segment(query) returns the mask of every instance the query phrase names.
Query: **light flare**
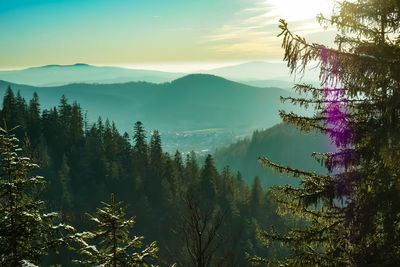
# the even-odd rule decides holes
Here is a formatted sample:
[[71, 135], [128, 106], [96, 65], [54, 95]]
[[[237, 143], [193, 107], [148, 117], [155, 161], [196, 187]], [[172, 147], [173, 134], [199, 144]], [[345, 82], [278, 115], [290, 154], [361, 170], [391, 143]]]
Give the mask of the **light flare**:
[[295, 0], [266, 0], [266, 3], [273, 8], [273, 15], [277, 16], [281, 16], [287, 21], [298, 21], [310, 19], [314, 19], [319, 13], [326, 14], [330, 14], [332, 10], [334, 5], [334, 1], [330, 0], [301, 0], [303, 1]]

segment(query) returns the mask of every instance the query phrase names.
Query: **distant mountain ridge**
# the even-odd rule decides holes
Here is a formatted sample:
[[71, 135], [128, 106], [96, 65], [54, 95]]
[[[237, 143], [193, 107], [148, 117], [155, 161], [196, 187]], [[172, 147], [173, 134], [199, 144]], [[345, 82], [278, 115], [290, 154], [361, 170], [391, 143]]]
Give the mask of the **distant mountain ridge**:
[[263, 87], [268, 86], [276, 86], [278, 83], [280, 88], [291, 88], [295, 82], [318, 82], [319, 79], [318, 74], [315, 70], [309, 69], [302, 78], [302, 75], [292, 75], [289, 70], [286, 63], [282, 62], [254, 61], [234, 65], [217, 68], [208, 71], [204, 71], [204, 73], [217, 75], [228, 79], [244, 83], [250, 82], [253, 83], [252, 85]]
[[151, 129], [157, 129], [166, 131], [177, 130], [188, 130], [212, 128], [238, 128], [253, 129], [271, 126], [279, 122], [278, 110], [288, 106], [280, 102], [280, 96], [289, 96], [290, 92], [277, 88], [262, 88], [249, 86], [228, 80], [217, 76], [204, 74], [191, 74], [170, 82], [159, 84], [144, 82], [135, 82], [112, 84], [90, 84], [78, 83], [61, 86], [45, 87], [31, 86], [6, 82], [0, 82], [0, 89], [3, 93], [8, 84], [15, 90], [21, 90], [21, 94], [29, 99], [35, 90], [39, 95], [42, 107], [47, 108], [57, 105], [60, 98], [63, 94], [71, 101], [77, 100], [85, 110], [89, 110], [88, 117], [90, 122], [96, 120], [98, 116], [107, 117], [115, 121], [119, 129], [123, 131], [131, 131], [132, 123], [140, 119]]
[[212, 74], [224, 77], [228, 79], [241, 80], [258, 80], [275, 79], [278, 77], [289, 77], [289, 72], [287, 66], [283, 63], [279, 63], [259, 61], [252, 61], [231, 66], [227, 66], [213, 69], [205, 72], [205, 73]]
[[0, 71], [0, 79], [15, 83], [37, 86], [56, 86], [74, 83], [121, 83], [135, 81], [144, 81], [158, 83], [168, 82], [183, 76], [183, 73], [174, 73], [150, 70], [131, 69], [107, 66], [95, 66], [82, 63], [77, 63], [72, 65], [48, 65], [28, 68], [20, 70]]
[[50, 68], [54, 68], [58, 67], [63, 68], [79, 67], [81, 66], [90, 67], [91, 65], [84, 63], [76, 63], [71, 65], [67, 65], [53, 64], [40, 66], [36, 67], [31, 67], [26, 69], [32, 69], [39, 68], [37, 69], [45, 68], [43, 69]]
[[[28, 68], [20, 70], [16, 70], [0, 71], [0, 80], [3, 80], [15, 83], [37, 86], [57, 86], [75, 83], [95, 83], [99, 84], [122, 83], [140, 81], [159, 83], [170, 82], [191, 73], [189, 71], [183, 72], [167, 72], [154, 70], [140, 69], [132, 69], [110, 66], [95, 66], [83, 63], [77, 63], [72, 65], [62, 65], [54, 64]], [[207, 74], [216, 75], [231, 80], [257, 87], [279, 87], [290, 91], [295, 81], [294, 77], [289, 75], [289, 71], [284, 63], [274, 62], [255, 61], [240, 64], [195, 72], [195, 74]], [[318, 80], [306, 76], [303, 80], [311, 79]]]

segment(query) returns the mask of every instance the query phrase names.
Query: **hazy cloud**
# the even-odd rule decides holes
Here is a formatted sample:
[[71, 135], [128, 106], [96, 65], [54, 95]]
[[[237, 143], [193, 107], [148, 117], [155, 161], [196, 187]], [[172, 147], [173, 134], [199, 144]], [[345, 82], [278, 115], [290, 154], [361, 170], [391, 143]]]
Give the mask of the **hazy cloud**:
[[[209, 49], [212, 49], [222, 53], [243, 53], [249, 56], [260, 55], [264, 55], [268, 57], [272, 55], [280, 56], [282, 52], [280, 48], [281, 39], [276, 37], [280, 31], [278, 27], [280, 18], [283, 18], [289, 22], [291, 30], [297, 34], [304, 36], [317, 33], [322, 32], [322, 28], [316, 21], [315, 17], [318, 12], [317, 10], [313, 15], [312, 11], [318, 8], [318, 3], [324, 3], [330, 0], [307, 0], [299, 1], [277, 0], [254, 0], [249, 6], [233, 14], [231, 20], [217, 29], [212, 33], [204, 37], [202, 41], [208, 44]], [[320, 6], [325, 12], [328, 8], [328, 6]]]

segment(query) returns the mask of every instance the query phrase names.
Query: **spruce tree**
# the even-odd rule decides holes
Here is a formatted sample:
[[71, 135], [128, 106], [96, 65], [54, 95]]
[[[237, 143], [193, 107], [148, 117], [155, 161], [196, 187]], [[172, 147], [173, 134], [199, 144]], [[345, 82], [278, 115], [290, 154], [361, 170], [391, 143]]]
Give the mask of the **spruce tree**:
[[[87, 214], [91, 221], [96, 224], [96, 230], [92, 232], [87, 231], [76, 235], [81, 246], [78, 252], [82, 255], [82, 259], [74, 260], [74, 262], [84, 265], [119, 266], [150, 266], [152, 261], [157, 258], [157, 254], [158, 249], [155, 242], [145, 247], [142, 251], [138, 251], [142, 246], [142, 236], [135, 236], [132, 238], [129, 230], [135, 223], [134, 217], [125, 220], [125, 211], [127, 207], [124, 207], [122, 202], [115, 202], [113, 193], [111, 196], [111, 200], [110, 204], [102, 202], [104, 208], [97, 208], [97, 217]], [[92, 239], [95, 244], [88, 244], [92, 242]]]
[[258, 176], [257, 175], [254, 179], [251, 190], [250, 201], [250, 212], [251, 216], [257, 218], [261, 217], [263, 216], [259, 216], [263, 211], [264, 213], [263, 208], [265, 200], [265, 193], [261, 185], [260, 180]]
[[256, 263], [264, 262], [277, 265], [332, 266], [396, 266], [400, 261], [400, 167], [399, 143], [400, 139], [400, 2], [392, 0], [356, 0], [339, 3], [333, 15], [330, 19], [319, 16], [319, 22], [336, 26], [339, 32], [335, 41], [337, 47], [329, 48], [321, 44], [309, 43], [303, 38], [291, 33], [285, 20], [281, 20], [284, 54], [291, 72], [302, 71], [312, 61], [319, 61], [321, 85], [320, 89], [307, 84], [295, 85], [298, 92], [308, 94], [312, 98], [284, 98], [282, 99], [304, 107], [312, 106], [315, 110], [315, 117], [305, 117], [281, 111], [280, 114], [284, 121], [297, 125], [305, 132], [313, 130], [327, 134], [336, 146], [335, 152], [327, 153], [313, 153], [314, 158], [327, 167], [328, 174], [318, 174], [275, 164], [265, 158], [259, 159], [265, 166], [301, 179], [299, 188], [288, 186], [271, 188], [271, 194], [278, 204], [278, 211], [282, 214], [295, 215], [305, 220], [305, 227], [293, 227], [286, 236], [275, 231], [260, 231], [260, 237], [263, 242], [279, 241], [292, 247], [293, 252], [284, 261], [252, 257], [252, 261]]
[[134, 147], [133, 148], [134, 152], [137, 156], [139, 158], [142, 160], [146, 160], [147, 163], [147, 151], [146, 136], [146, 132], [143, 126], [143, 122], [137, 121], [134, 126], [134, 134], [133, 139], [135, 143]]
[[176, 184], [179, 185], [179, 188], [176, 188], [175, 191], [183, 191], [185, 190], [183, 186], [184, 186], [184, 166], [183, 159], [181, 154], [182, 153], [177, 150], [174, 156], [174, 160], [173, 162], [176, 173], [175, 178], [176, 176]]
[[153, 198], [155, 201], [155, 198], [159, 198], [161, 193], [161, 182], [163, 174], [163, 159], [161, 143], [161, 139], [158, 131], [154, 131], [151, 137], [150, 142], [150, 146], [149, 150], [150, 158], [149, 171], [147, 181], [147, 188], [146, 188], [149, 198]]
[[15, 99], [17, 104], [16, 117], [12, 119], [15, 123], [15, 127], [17, 125], [19, 126], [14, 132], [17, 138], [21, 139], [21, 140], [26, 136], [27, 116], [28, 112], [28, 108], [27, 104], [25, 100], [21, 95], [20, 89], [19, 91], [18, 89], [17, 94]]
[[28, 112], [27, 125], [27, 133], [32, 147], [30, 148], [36, 154], [38, 154], [39, 147], [41, 135], [40, 114], [40, 107], [39, 98], [36, 92], [35, 91], [32, 98], [29, 102]]
[[214, 165], [212, 155], [208, 154], [205, 160], [204, 166], [201, 172], [200, 179], [200, 198], [202, 203], [206, 206], [211, 206], [215, 205], [215, 203], [217, 195], [217, 185], [218, 173]]
[[75, 100], [72, 106], [71, 117], [71, 131], [70, 135], [71, 143], [73, 144], [75, 143], [80, 144], [80, 143], [83, 139], [83, 133], [84, 135], [83, 128], [84, 123], [83, 120], [82, 111], [80, 106]]
[[10, 127], [14, 127], [18, 125], [16, 120], [18, 116], [18, 106], [16, 98], [13, 91], [10, 86], [8, 86], [5, 93], [4, 98], [3, 96], [2, 115], [3, 119], [7, 121], [7, 122]]
[[60, 236], [61, 232], [65, 230], [73, 230], [73, 228], [65, 224], [55, 224], [58, 214], [54, 212], [50, 213], [44, 213], [45, 207], [43, 201], [37, 199], [35, 192], [39, 186], [43, 185], [45, 178], [38, 176], [29, 176], [30, 171], [38, 167], [37, 165], [32, 163], [29, 158], [21, 156], [21, 150], [18, 145], [18, 139], [11, 133], [14, 129], [9, 131], [5, 127], [0, 129], [0, 209], [0, 266], [19, 266], [24, 263], [39, 263], [41, 256], [47, 253], [49, 248], [65, 243], [66, 239]]
[[133, 138], [134, 144], [132, 152], [133, 163], [134, 173], [137, 180], [136, 182], [137, 186], [146, 179], [148, 166], [148, 147], [146, 141], [146, 132], [143, 126], [143, 122], [137, 121], [134, 126], [134, 133]]
[[196, 153], [193, 151], [190, 152], [190, 153], [186, 155], [185, 168], [185, 172], [184, 170], [185, 175], [185, 179], [186, 179], [192, 183], [197, 183], [199, 179], [200, 174], [199, 173], [199, 167], [197, 161]]

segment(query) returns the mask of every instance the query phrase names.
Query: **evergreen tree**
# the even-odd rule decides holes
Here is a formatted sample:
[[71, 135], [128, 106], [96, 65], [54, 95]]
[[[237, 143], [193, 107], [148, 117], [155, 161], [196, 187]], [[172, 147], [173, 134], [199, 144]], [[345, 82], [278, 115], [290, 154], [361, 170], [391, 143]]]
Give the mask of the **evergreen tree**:
[[40, 111], [40, 107], [39, 98], [36, 92], [35, 91], [32, 98], [29, 102], [27, 124], [27, 134], [30, 141], [32, 147], [30, 148], [32, 151], [31, 155], [32, 154], [38, 157], [39, 151], [39, 147], [41, 138]]
[[215, 202], [217, 194], [217, 185], [218, 173], [213, 163], [212, 155], [208, 154], [205, 160], [204, 166], [201, 173], [200, 180], [200, 196], [202, 200], [202, 204], [209, 205], [213, 205]]
[[43, 111], [41, 125], [42, 125], [44, 138], [47, 144], [49, 154], [52, 160], [51, 164], [55, 167], [59, 167], [61, 165], [64, 153], [64, 146], [65, 142], [63, 139], [63, 128], [60, 123], [59, 114], [55, 107], [51, 109]]
[[58, 174], [59, 183], [61, 183], [57, 186], [61, 189], [60, 202], [60, 204], [56, 206], [60, 207], [61, 211], [65, 214], [65, 212], [71, 210], [72, 204], [70, 185], [69, 176], [70, 169], [67, 163], [67, 160], [65, 155], [60, 170]]
[[142, 122], [139, 121], [135, 123], [134, 128], [134, 133], [133, 138], [134, 144], [132, 153], [133, 157], [133, 165], [135, 170], [134, 170], [136, 178], [140, 180], [136, 183], [143, 181], [146, 177], [146, 171], [148, 167], [148, 147], [146, 141], [146, 133], [144, 128]]
[[[153, 189], [159, 185], [162, 179], [162, 175], [163, 159], [161, 144], [161, 139], [158, 131], [154, 131], [151, 137], [150, 142], [150, 164], [149, 169], [150, 167], [149, 182], [153, 184], [152, 185]], [[161, 192], [157, 190], [155, 190], [154, 194], [156, 195]]]
[[138, 156], [145, 158], [147, 158], [147, 151], [146, 136], [146, 132], [143, 126], [143, 123], [139, 121], [135, 123], [134, 128], [134, 134], [133, 139], [135, 143], [134, 148], [133, 147], [134, 152], [138, 154]]
[[[83, 211], [89, 209], [86, 207], [92, 207], [94, 206], [109, 193], [106, 182], [106, 173], [107, 175], [106, 160], [104, 150], [104, 127], [100, 118], [98, 123], [91, 128], [87, 134], [85, 140], [83, 161], [84, 161], [83, 167], [78, 174], [74, 175], [75, 179], [71, 181], [74, 185], [75, 195], [77, 199], [77, 203], [79, 203]], [[86, 194], [87, 188], [93, 189], [89, 198]]]
[[43, 201], [37, 200], [34, 195], [36, 187], [42, 185], [44, 181], [43, 177], [37, 176], [29, 177], [29, 172], [33, 169], [39, 167], [35, 164], [31, 163], [29, 158], [21, 157], [18, 145], [18, 139], [5, 128], [0, 128], [0, 167], [1, 171], [0, 184], [0, 266], [19, 266], [24, 263], [38, 263], [42, 255], [44, 255], [49, 248], [64, 243], [65, 239], [59, 236], [60, 231], [65, 230], [74, 230], [71, 226], [64, 224], [55, 225], [54, 223], [58, 216], [56, 212], [44, 214], [45, 207]]
[[97, 122], [97, 129], [96, 127], [97, 134], [99, 141], [99, 142], [103, 143], [104, 139], [104, 135], [105, 129], [102, 118], [99, 115]]
[[161, 180], [162, 186], [163, 198], [167, 200], [172, 203], [172, 200], [177, 196], [178, 196], [181, 191], [181, 185], [178, 179], [179, 174], [177, 169], [174, 163], [175, 163], [173, 159], [166, 153], [167, 154], [163, 157], [165, 162], [163, 167], [162, 182]]
[[284, 121], [297, 125], [304, 131], [317, 130], [329, 135], [332, 141], [337, 147], [336, 152], [323, 154], [314, 153], [314, 157], [325, 165], [330, 173], [326, 176], [274, 164], [265, 158], [260, 159], [263, 165], [302, 179], [300, 188], [288, 186], [272, 188], [271, 193], [279, 205], [278, 210], [283, 214], [293, 214], [305, 220], [305, 227], [292, 228], [287, 236], [273, 231], [261, 231], [260, 235], [263, 242], [279, 241], [292, 246], [293, 253], [282, 262], [254, 257], [253, 261], [284, 265], [353, 266], [396, 266], [400, 261], [400, 205], [398, 200], [400, 196], [400, 156], [399, 152], [400, 130], [400, 44], [399, 40], [400, 24], [400, 2], [391, 0], [358, 0], [356, 1], [343, 1], [330, 19], [319, 16], [320, 22], [335, 25], [339, 31], [336, 41], [337, 48], [329, 48], [323, 45], [307, 43], [305, 39], [291, 33], [286, 22], [281, 20], [285, 58], [291, 71], [303, 70], [310, 61], [316, 60], [320, 62], [321, 89], [306, 84], [294, 86], [298, 92], [311, 94], [312, 98], [287, 98], [282, 100], [301, 105], [314, 107], [317, 114], [313, 117], [303, 117], [292, 113], [280, 112]]
[[13, 127], [17, 126], [17, 122], [16, 119], [18, 116], [18, 108], [16, 99], [14, 93], [11, 88], [12, 87], [8, 86], [4, 96], [3, 99], [2, 117], [8, 123], [9, 127]]
[[185, 176], [184, 174], [185, 178], [184, 179], [191, 185], [195, 185], [199, 183], [200, 178], [199, 167], [197, 161], [196, 153], [193, 151], [191, 151], [186, 157], [185, 168], [185, 172], [184, 170]]
[[161, 181], [163, 177], [163, 158], [161, 144], [161, 139], [158, 131], [154, 131], [151, 137], [150, 142], [150, 156], [149, 175], [147, 179], [147, 186], [146, 190], [148, 194], [149, 198], [154, 200], [160, 197], [161, 191]]
[[79, 144], [83, 139], [83, 119], [81, 107], [79, 105], [75, 100], [72, 106], [71, 117], [71, 134], [70, 138], [71, 140], [71, 144], [75, 144], [77, 143]]
[[16, 98], [17, 110], [16, 116], [17, 117], [13, 118], [15, 124], [19, 126], [14, 132], [18, 139], [19, 137], [22, 141], [25, 135], [26, 136], [27, 117], [28, 111], [28, 107], [25, 100], [21, 95], [20, 90], [19, 91], [18, 89]]
[[[111, 194], [111, 200], [110, 204], [103, 202], [104, 208], [97, 208], [97, 217], [87, 214], [92, 222], [96, 224], [96, 232], [83, 232], [76, 235], [82, 247], [78, 251], [84, 259], [74, 260], [74, 262], [85, 265], [120, 266], [149, 266], [152, 261], [157, 258], [156, 254], [158, 250], [155, 241], [141, 251], [136, 251], [142, 247], [142, 236], [131, 237], [129, 230], [135, 223], [134, 216], [128, 219], [124, 219], [126, 207], [122, 207], [122, 202], [115, 203], [113, 194]], [[88, 244], [89, 240], [98, 240], [96, 245]]]
[[225, 166], [222, 172], [221, 176], [220, 183], [218, 187], [221, 191], [219, 195], [223, 198], [219, 201], [222, 203], [222, 208], [225, 210], [229, 210], [233, 213], [238, 213], [236, 205], [236, 201], [234, 189], [235, 189], [234, 182], [234, 178], [231, 174], [229, 166]]
[[72, 108], [64, 94], [63, 96], [62, 94], [58, 108], [59, 121], [60, 125], [61, 133], [59, 142], [61, 142], [64, 151], [63, 152], [65, 153], [69, 147], [71, 143], [71, 138], [73, 137], [72, 132], [72, 120], [71, 122], [72, 114]]
[[260, 213], [265, 211], [263, 209], [265, 198], [265, 193], [263, 189], [262, 188], [259, 177], [255, 177], [252, 187], [251, 191], [250, 206], [250, 212], [252, 217], [258, 218]]
[[150, 142], [150, 161], [152, 165], [158, 164], [161, 162], [162, 152], [161, 143], [161, 139], [160, 135], [158, 131], [154, 131], [151, 137]]
[[180, 184], [182, 184], [184, 177], [183, 179], [184, 173], [184, 166], [181, 152], [180, 152], [177, 150], [174, 156], [174, 163], [177, 173], [177, 182]]

